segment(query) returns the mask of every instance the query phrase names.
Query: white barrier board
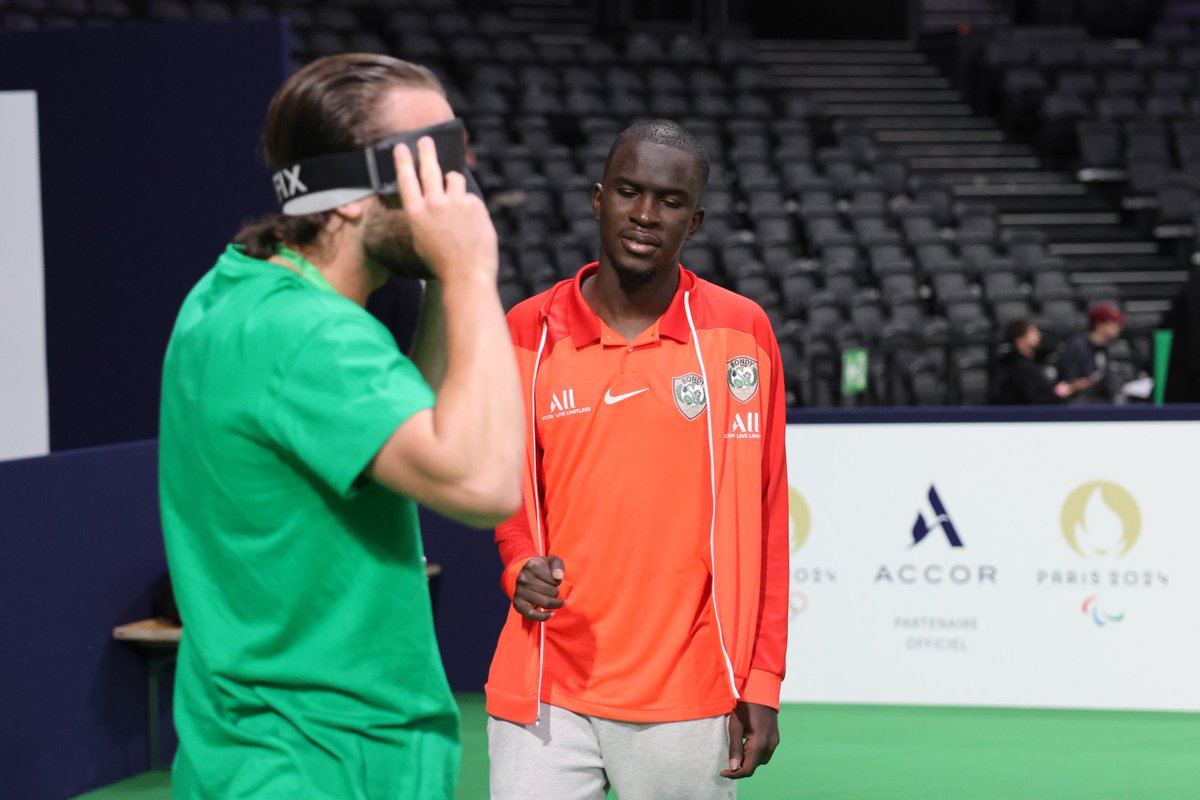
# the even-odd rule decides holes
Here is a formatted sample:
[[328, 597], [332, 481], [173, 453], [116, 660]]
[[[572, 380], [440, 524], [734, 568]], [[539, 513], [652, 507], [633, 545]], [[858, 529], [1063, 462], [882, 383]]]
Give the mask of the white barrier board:
[[1200, 422], [933, 423], [789, 425], [787, 441], [792, 520], [791, 615], [784, 701], [1176, 710], [1200, 709]]
[[0, 259], [0, 460], [44, 455], [49, 452], [49, 437], [39, 148], [36, 94], [32, 92], [0, 92], [0, 240], [5, 244]]

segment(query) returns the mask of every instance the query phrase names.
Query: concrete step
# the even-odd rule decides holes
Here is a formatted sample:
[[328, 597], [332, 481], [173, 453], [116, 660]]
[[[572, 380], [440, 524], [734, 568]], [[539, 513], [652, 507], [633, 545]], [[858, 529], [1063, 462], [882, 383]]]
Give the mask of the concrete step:
[[1065, 245], [1078, 244], [1148, 244], [1153, 249], [1146, 252], [1159, 253], [1156, 243], [1147, 240], [1145, 236], [1132, 227], [1127, 227], [1117, 223], [1110, 224], [1071, 224], [1024, 226], [1025, 227], [1035, 227], [1046, 233], [1052, 245], [1061, 244]]
[[825, 111], [830, 116], [877, 117], [894, 117], [907, 118], [915, 116], [928, 118], [933, 117], [958, 117], [971, 115], [971, 107], [963, 103], [936, 103], [924, 104], [902, 103], [839, 103], [826, 105]]
[[1171, 308], [1171, 303], [1169, 299], [1162, 299], [1155, 298], [1151, 299], [1127, 299], [1124, 304], [1126, 313], [1147, 314], [1162, 314]]
[[829, 104], [838, 103], [852, 104], [865, 103], [886, 103], [923, 104], [946, 103], [961, 104], [963, 98], [959, 91], [951, 89], [923, 90], [904, 90], [894, 89], [877, 91], [873, 90], [839, 90], [815, 90], [808, 92], [811, 99]]
[[966, 156], [929, 156], [927, 157], [912, 157], [908, 159], [909, 169], [918, 170], [945, 171], [954, 170], [985, 171], [1038, 169], [1041, 165], [1040, 159], [1032, 156], [1002, 156], [988, 157]]
[[786, 69], [777, 68], [772, 70], [775, 87], [812, 91], [911, 91], [948, 90], [952, 88], [948, 80], [940, 77], [846, 76], [841, 75], [815, 76], [802, 66]]
[[1052, 227], [1067, 226], [1121, 226], [1121, 214], [1113, 212], [1102, 212], [1094, 211], [1090, 212], [1028, 213], [1002, 213], [999, 218], [1001, 225], [1016, 226]]
[[816, 52], [834, 51], [841, 52], [896, 52], [911, 53], [915, 52], [912, 44], [906, 40], [829, 40], [757, 39], [754, 44], [761, 51], [782, 51], [793, 52], [797, 51]]
[[[1068, 184], [1049, 184], [1010, 183], [1006, 184], [974, 184], [954, 185], [950, 188], [955, 196], [965, 199], [975, 199], [998, 203], [1011, 199], [1015, 206], [1014, 210], [1027, 207], [1024, 204], [1041, 200], [1050, 209], [1063, 208], [1065, 198], [1078, 199], [1089, 199], [1086, 190], [1083, 186]], [[1099, 203], [1098, 208], [1107, 208], [1105, 204]]]
[[874, 136], [879, 143], [906, 145], [924, 143], [942, 145], [977, 143], [1004, 143], [1005, 134], [999, 130], [880, 130]]
[[1159, 252], [1158, 247], [1155, 243], [1142, 241], [1119, 241], [1117, 242], [1056, 242], [1049, 244], [1048, 249], [1051, 255], [1060, 256], [1101, 256], [1124, 255], [1155, 255]]
[[774, 62], [763, 58], [763, 62], [772, 74], [779, 75], [817, 77], [843, 77], [847, 78], [902, 79], [940, 78], [941, 74], [935, 66], [924, 64], [888, 65], [837, 64], [833, 65], [815, 64], [793, 64], [789, 62]]
[[1182, 283], [1187, 277], [1187, 272], [1183, 270], [1163, 270], [1157, 271], [1136, 270], [1132, 271], [1073, 271], [1070, 275], [1071, 282], [1078, 285], [1137, 283]]
[[1179, 269], [1172, 259], [1159, 252], [1138, 254], [1100, 254], [1078, 255], [1067, 254], [1063, 256], [1073, 272], [1110, 272], [1135, 271], [1147, 273], [1154, 272], [1168, 272]]
[[901, 144], [896, 148], [900, 154], [907, 156], [977, 156], [996, 157], [1019, 156], [1028, 157], [1034, 155], [1027, 145], [1003, 143], [980, 143], [935, 143]]
[[833, 51], [781, 50], [766, 49], [759, 47], [758, 54], [760, 62], [768, 65], [774, 63], [807, 64], [868, 65], [924, 65], [928, 62], [923, 54], [911, 52], [854, 51], [850, 50]]
[[[1002, 215], [1010, 213], [1022, 214], [1076, 212], [1104, 212], [1112, 210], [1109, 206], [1097, 199], [1084, 194], [1062, 193], [1056, 190], [1074, 188], [1052, 184], [1013, 185], [1013, 191], [1003, 192], [996, 191], [986, 192], [962, 191], [974, 189], [978, 187], [950, 187], [954, 198], [969, 202], [991, 203]], [[1003, 187], [985, 187], [980, 188], [1002, 189]]]
[[996, 130], [996, 122], [988, 118], [967, 116], [963, 117], [932, 117], [909, 114], [895, 114], [887, 116], [872, 115], [862, 118], [863, 124], [875, 131], [895, 130], [900, 131], [915, 131], [926, 130], [937, 131]]
[[1023, 185], [1076, 185], [1068, 174], [1043, 170], [1022, 169], [1009, 171], [998, 171], [982, 174], [973, 171], [959, 172], [949, 172], [939, 176], [948, 183], [957, 186], [1000, 186], [1012, 184]]

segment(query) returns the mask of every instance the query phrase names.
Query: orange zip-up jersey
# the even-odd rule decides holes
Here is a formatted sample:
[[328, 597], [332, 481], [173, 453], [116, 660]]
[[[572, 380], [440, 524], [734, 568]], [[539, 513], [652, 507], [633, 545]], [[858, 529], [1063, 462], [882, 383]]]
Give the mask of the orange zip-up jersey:
[[737, 699], [777, 707], [786, 651], [788, 586], [787, 507], [784, 388], [777, 344], [764, 311], [751, 301], [708, 282], [680, 267], [680, 287], [663, 317], [631, 342], [607, 327], [582, 299], [581, 282], [598, 269], [591, 263], [576, 276], [513, 308], [507, 316], [526, 390], [529, 443], [522, 510], [495, 531], [505, 569], [501, 584], [511, 598], [519, 572], [531, 556], [554, 554], [564, 559], [566, 605], [546, 624], [527, 620], [511, 607], [494, 656], [486, 689], [489, 714], [526, 725], [536, 720], [540, 700], [583, 714], [636, 722], [676, 721], [726, 714]]

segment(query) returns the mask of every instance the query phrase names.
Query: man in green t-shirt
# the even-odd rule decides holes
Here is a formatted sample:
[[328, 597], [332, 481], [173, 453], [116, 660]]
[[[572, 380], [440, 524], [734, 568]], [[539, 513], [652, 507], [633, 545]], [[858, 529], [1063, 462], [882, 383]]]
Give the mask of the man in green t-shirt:
[[[363, 192], [329, 210], [298, 216], [274, 215], [247, 226], [187, 297], [180, 311], [164, 363], [160, 442], [161, 507], [169, 564], [185, 629], [177, 673], [175, 717], [180, 743], [172, 780], [179, 799], [452, 798], [459, 758], [457, 711], [437, 653], [415, 502], [470, 524], [490, 527], [518, 509], [524, 428], [515, 359], [496, 288], [497, 238], [482, 201], [467, 191], [463, 173], [441, 171], [433, 142], [427, 137], [394, 153], [399, 199]], [[268, 110], [262, 145], [272, 170], [318, 156], [361, 149], [382, 138], [453, 119], [438, 80], [426, 69], [387, 57], [355, 54], [322, 59], [300, 70], [281, 87]], [[363, 309], [368, 293], [393, 271], [411, 275], [419, 267], [430, 272], [411, 360], [399, 353], [389, 332]]]

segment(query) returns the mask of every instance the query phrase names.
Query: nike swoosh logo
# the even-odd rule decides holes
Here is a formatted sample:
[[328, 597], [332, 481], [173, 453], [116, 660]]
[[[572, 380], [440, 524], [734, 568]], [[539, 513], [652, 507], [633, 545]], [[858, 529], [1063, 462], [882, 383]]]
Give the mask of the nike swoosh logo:
[[618, 395], [614, 395], [611, 393], [611, 389], [607, 390], [604, 399], [605, 404], [612, 405], [647, 391], [649, 387]]

